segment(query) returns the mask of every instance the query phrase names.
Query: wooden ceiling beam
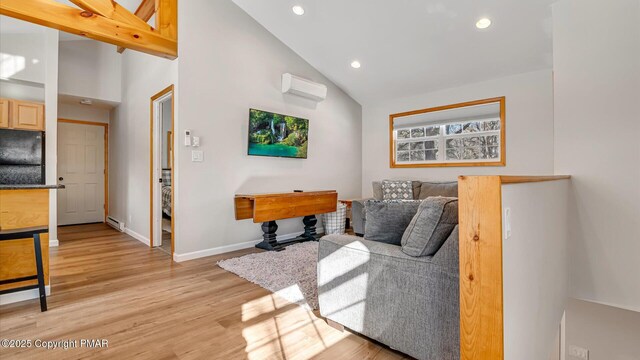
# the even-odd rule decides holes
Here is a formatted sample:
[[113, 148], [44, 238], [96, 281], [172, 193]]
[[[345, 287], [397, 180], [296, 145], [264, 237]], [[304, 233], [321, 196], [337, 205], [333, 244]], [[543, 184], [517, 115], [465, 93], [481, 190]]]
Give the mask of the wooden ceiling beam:
[[74, 4], [83, 9], [116, 21], [120, 21], [131, 25], [150, 30], [154, 29], [140, 18], [129, 11], [114, 1], [108, 0], [69, 0]]
[[171, 59], [175, 59], [177, 55], [177, 40], [163, 36], [155, 31], [144, 29], [121, 21], [117, 21], [88, 11], [81, 10], [50, 0], [1, 0], [0, 5], [0, 14], [56, 29], [96, 40]]
[[177, 40], [177, 0], [157, 0], [158, 7], [156, 13], [156, 29], [164, 36], [172, 39]]
[[142, 1], [138, 7], [135, 12], [135, 15], [139, 17], [145, 21], [146, 22], [148, 22], [156, 11], [156, 0], [142, 0]]
[[[147, 23], [156, 12], [156, 0], [142, 0], [142, 1], [136, 10], [134, 14], [141, 19], [146, 23]], [[120, 53], [124, 52], [125, 48], [123, 47], [118, 47], [117, 52]]]

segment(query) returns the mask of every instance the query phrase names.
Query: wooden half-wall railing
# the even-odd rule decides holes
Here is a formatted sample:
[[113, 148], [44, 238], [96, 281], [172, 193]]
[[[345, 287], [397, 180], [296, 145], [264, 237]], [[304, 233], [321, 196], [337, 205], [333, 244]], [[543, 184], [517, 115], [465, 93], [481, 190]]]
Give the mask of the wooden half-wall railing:
[[498, 360], [505, 358], [503, 282], [503, 205], [502, 195], [503, 185], [546, 181], [567, 180], [570, 176], [460, 176], [458, 180], [459, 190], [459, 232], [460, 298], [460, 359], [475, 359]]

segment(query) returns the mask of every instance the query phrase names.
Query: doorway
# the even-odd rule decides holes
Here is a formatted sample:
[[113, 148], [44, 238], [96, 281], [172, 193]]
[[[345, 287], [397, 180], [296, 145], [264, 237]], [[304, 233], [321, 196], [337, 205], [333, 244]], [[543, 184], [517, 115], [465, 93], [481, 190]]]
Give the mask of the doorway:
[[155, 95], [151, 99], [150, 144], [150, 231], [151, 237], [150, 246], [166, 252], [173, 257], [175, 249], [175, 226], [174, 205], [175, 201], [173, 181], [174, 177], [174, 97], [173, 84]]
[[104, 222], [108, 213], [108, 124], [86, 121], [62, 119], [58, 119], [58, 144], [57, 151], [58, 163], [57, 167], [58, 183], [66, 186], [57, 192], [57, 203], [58, 225], [68, 225]]

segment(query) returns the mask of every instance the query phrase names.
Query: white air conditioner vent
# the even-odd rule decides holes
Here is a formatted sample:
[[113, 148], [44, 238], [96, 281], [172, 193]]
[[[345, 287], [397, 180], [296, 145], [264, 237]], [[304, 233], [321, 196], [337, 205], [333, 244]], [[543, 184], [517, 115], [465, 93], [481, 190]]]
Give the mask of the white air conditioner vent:
[[323, 84], [317, 83], [288, 73], [282, 74], [282, 94], [291, 94], [307, 98], [319, 102], [324, 100], [327, 95], [327, 87]]

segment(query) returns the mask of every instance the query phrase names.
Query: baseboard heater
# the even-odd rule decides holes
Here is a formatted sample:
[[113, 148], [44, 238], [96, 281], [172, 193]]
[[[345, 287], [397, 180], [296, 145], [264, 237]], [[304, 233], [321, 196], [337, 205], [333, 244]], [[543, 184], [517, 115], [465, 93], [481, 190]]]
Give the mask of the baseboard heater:
[[125, 226], [124, 222], [122, 222], [108, 215], [106, 223], [110, 226], [121, 232], [124, 232], [125, 230]]

